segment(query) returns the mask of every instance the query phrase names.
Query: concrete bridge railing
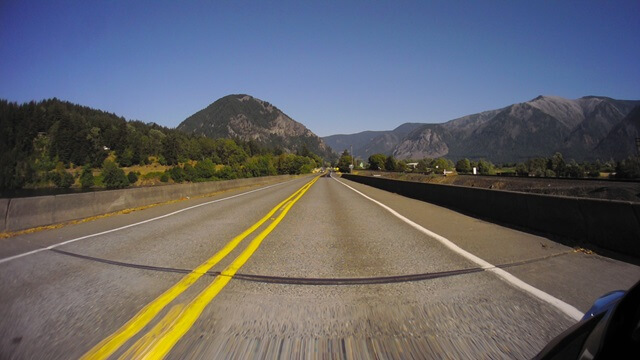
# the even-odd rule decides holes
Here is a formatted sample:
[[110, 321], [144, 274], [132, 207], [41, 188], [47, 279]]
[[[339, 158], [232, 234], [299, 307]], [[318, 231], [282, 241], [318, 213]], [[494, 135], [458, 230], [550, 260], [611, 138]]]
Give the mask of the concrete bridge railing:
[[371, 177], [343, 174], [344, 178], [412, 198], [432, 203], [490, 220], [563, 237], [640, 258], [640, 203], [631, 202], [545, 195], [508, 191], [437, 184], [422, 183], [388, 179], [379, 177]]

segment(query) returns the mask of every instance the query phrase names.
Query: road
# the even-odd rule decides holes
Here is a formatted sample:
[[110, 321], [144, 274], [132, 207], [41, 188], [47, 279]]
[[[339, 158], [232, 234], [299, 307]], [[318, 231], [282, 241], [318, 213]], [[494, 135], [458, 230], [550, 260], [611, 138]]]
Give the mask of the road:
[[573, 324], [600, 294], [616, 289], [626, 289], [640, 279], [638, 266], [574, 250], [546, 238], [479, 220], [450, 210], [337, 178], [308, 176], [264, 188], [237, 189], [208, 198], [192, 199], [60, 228], [0, 240], [0, 359], [140, 358], [199, 359], [223, 358], [342, 359], [397, 358], [530, 358], [559, 333]]

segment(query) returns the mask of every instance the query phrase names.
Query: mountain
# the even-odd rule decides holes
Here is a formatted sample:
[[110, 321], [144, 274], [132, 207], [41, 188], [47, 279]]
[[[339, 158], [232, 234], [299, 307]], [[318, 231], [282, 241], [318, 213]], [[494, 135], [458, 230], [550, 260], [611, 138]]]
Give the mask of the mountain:
[[190, 116], [178, 125], [177, 129], [190, 134], [203, 135], [212, 138], [236, 138], [245, 141], [255, 141], [262, 145], [274, 148], [280, 148], [288, 152], [294, 152], [302, 149], [306, 146], [308, 150], [321, 156], [332, 156], [331, 148], [320, 138], [300, 123], [295, 121], [270, 103], [264, 101], [245, 94], [223, 96], [207, 107]]
[[597, 145], [596, 152], [614, 157], [618, 154], [637, 154], [636, 138], [640, 138], [640, 106], [636, 106], [621, 122], [614, 126], [605, 138]]
[[[578, 161], [613, 158], [618, 159], [627, 157], [630, 153], [620, 150], [614, 153], [611, 146], [600, 145], [612, 130], [618, 126], [634, 107], [640, 105], [640, 101], [617, 100], [605, 97], [589, 96], [574, 100], [553, 96], [539, 96], [530, 101], [511, 105], [501, 109], [492, 110], [455, 119], [442, 124], [426, 124], [408, 134], [394, 149], [392, 155], [401, 159], [445, 156], [451, 159], [469, 158], [474, 159], [484, 158], [496, 162], [520, 162], [532, 157], [549, 156], [556, 152], [561, 152], [567, 158], [572, 158]], [[629, 138], [631, 134], [618, 133], [619, 137]]]
[[322, 138], [330, 147], [339, 152], [341, 152], [346, 149], [350, 151], [353, 146], [353, 155], [366, 159], [371, 155], [377, 153], [381, 153], [390, 154], [398, 143], [403, 140], [405, 136], [415, 129], [425, 124], [420, 123], [405, 123], [392, 130], [384, 131], [368, 131], [352, 134], [343, 134], [327, 136]]

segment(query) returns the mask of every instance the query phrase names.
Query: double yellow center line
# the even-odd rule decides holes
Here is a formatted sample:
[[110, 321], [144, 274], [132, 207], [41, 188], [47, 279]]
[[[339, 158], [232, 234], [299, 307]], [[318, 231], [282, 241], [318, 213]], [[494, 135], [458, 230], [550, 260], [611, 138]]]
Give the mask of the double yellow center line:
[[210, 285], [201, 292], [188, 305], [179, 304], [170, 309], [166, 316], [121, 356], [125, 358], [148, 359], [162, 359], [189, 329], [198, 318], [204, 309], [212, 300], [229, 282], [234, 275], [246, 262], [258, 248], [264, 239], [282, 220], [291, 208], [319, 178], [316, 177], [273, 208], [261, 219], [229, 242], [219, 251], [142, 309], [138, 313], [119, 329], [96, 345], [84, 355], [81, 359], [106, 359], [145, 327], [170, 303], [231, 252], [240, 242], [259, 228], [273, 216], [277, 211], [281, 210], [280, 214], [261, 232], [252, 240], [244, 251], [228, 266], [214, 280]]

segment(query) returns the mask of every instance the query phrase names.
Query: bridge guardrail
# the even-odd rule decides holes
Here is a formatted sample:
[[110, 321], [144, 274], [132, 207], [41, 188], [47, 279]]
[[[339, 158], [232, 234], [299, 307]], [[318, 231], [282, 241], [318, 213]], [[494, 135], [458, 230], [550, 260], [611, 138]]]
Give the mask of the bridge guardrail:
[[16, 231], [70, 221], [104, 214], [188, 197], [192, 197], [245, 186], [267, 184], [285, 180], [292, 177], [291, 175], [282, 175], [221, 181], [179, 184], [150, 187], [143, 187], [80, 193], [6, 199], [0, 199], [0, 232], [11, 231]]
[[596, 245], [602, 248], [633, 256], [640, 257], [640, 204], [624, 201], [593, 199], [558, 196], [438, 184], [422, 183], [382, 178], [343, 174], [344, 178], [412, 198], [425, 201], [480, 217], [489, 220], [512, 225]]

